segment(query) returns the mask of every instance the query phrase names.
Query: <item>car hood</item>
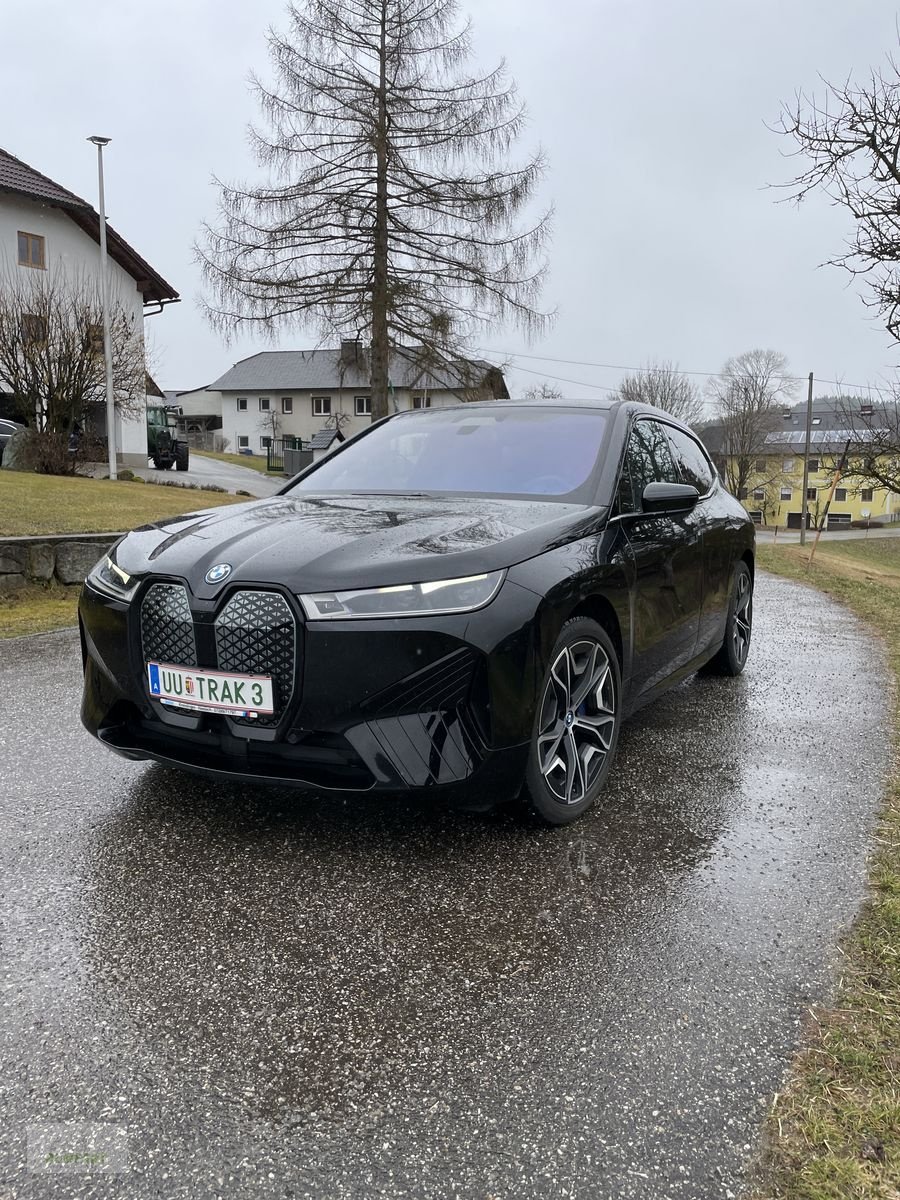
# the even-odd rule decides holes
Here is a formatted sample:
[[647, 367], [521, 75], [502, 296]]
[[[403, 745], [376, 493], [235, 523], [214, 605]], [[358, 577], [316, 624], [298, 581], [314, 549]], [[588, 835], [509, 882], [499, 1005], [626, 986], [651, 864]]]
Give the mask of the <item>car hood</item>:
[[196, 595], [214, 595], [219, 589], [202, 582], [211, 566], [226, 562], [233, 568], [226, 582], [275, 582], [297, 592], [386, 585], [459, 577], [510, 566], [585, 535], [602, 521], [606, 509], [526, 499], [328, 494], [319, 495], [283, 496], [195, 513], [145, 526], [128, 535], [117, 549], [118, 562], [128, 573], [172, 575], [187, 579]]

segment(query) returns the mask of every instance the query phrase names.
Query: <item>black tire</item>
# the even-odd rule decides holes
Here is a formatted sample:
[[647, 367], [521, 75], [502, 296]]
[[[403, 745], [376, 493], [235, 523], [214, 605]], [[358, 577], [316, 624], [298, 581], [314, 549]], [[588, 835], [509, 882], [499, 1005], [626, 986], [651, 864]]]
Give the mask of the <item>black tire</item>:
[[753, 580], [749, 567], [743, 560], [736, 565], [731, 591], [725, 635], [722, 646], [706, 666], [705, 671], [710, 674], [735, 677], [742, 672], [747, 661], [752, 633]]
[[617, 745], [621, 720], [621, 671], [615, 648], [607, 632], [596, 622], [583, 616], [566, 621], [554, 646], [539, 697], [522, 796], [523, 803], [543, 822], [555, 826], [570, 824], [594, 804], [604, 788]]
[[187, 471], [189, 468], [189, 448], [185, 445], [179, 445], [176, 452], [175, 466], [178, 471]]

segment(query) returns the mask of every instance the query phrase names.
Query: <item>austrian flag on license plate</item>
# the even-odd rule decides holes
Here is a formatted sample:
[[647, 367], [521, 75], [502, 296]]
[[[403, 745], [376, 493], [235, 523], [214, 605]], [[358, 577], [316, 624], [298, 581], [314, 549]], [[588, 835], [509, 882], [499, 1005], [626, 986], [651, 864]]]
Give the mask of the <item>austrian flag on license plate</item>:
[[255, 676], [189, 668], [151, 661], [147, 665], [150, 695], [166, 705], [231, 716], [248, 717], [274, 714], [272, 678], [268, 676]]

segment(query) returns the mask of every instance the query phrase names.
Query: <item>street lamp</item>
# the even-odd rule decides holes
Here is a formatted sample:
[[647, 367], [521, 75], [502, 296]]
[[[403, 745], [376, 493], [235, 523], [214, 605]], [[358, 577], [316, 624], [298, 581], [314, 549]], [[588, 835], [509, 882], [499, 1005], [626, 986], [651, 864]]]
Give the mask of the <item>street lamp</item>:
[[113, 384], [111, 338], [110, 327], [106, 219], [105, 206], [103, 163], [103, 149], [112, 139], [98, 135], [94, 135], [86, 139], [97, 146], [98, 158], [99, 208], [102, 315], [106, 386], [106, 416], [110, 479], [117, 480], [115, 406]]

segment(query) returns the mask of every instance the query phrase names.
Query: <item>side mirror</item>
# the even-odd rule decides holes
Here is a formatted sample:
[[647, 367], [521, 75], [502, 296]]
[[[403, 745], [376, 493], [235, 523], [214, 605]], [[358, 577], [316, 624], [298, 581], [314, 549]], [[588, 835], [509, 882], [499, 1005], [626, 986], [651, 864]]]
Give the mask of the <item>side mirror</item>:
[[693, 485], [665, 482], [653, 482], [646, 485], [642, 494], [642, 510], [646, 513], [686, 512], [692, 510], [699, 498], [699, 491]]

